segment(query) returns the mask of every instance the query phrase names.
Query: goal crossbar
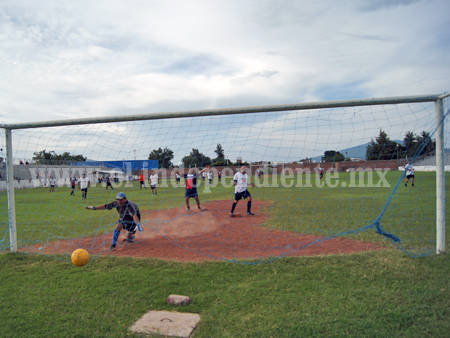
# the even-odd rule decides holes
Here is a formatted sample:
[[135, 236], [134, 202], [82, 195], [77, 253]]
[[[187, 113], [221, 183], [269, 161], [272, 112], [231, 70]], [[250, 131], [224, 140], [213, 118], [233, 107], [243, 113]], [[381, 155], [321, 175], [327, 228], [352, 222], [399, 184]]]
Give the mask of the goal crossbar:
[[230, 108], [225, 108], [211, 109], [155, 113], [141, 114], [121, 115], [106, 117], [98, 117], [78, 119], [69, 119], [26, 123], [6, 124], [0, 124], [0, 128], [11, 129], [23, 129], [74, 125], [119, 122], [149, 120], [168, 119], [190, 117], [242, 114], [298, 110], [318, 109], [361, 106], [374, 105], [397, 104], [420, 102], [435, 102], [440, 99], [450, 96], [450, 92], [445, 94], [410, 96], [403, 96], [379, 98], [371, 98], [347, 100], [322, 101], [291, 104], [267, 105]]

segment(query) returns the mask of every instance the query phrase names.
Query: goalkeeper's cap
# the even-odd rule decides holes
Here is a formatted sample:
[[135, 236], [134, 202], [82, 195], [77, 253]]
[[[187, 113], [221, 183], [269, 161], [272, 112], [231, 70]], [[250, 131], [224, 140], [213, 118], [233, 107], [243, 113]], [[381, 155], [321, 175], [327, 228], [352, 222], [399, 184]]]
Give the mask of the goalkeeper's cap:
[[117, 194], [116, 199], [116, 200], [120, 200], [124, 198], [126, 198], [126, 197], [125, 193], [121, 192]]

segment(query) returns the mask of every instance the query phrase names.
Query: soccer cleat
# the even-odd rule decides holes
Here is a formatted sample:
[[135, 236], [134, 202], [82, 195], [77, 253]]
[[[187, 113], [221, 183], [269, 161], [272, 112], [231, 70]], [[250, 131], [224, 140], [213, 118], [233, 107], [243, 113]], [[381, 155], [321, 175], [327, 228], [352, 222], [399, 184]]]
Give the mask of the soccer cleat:
[[188, 207], [187, 206], [186, 211], [190, 211], [190, 207]]
[[116, 248], [116, 245], [115, 244], [111, 244], [110, 248], [108, 249], [113, 250], [117, 249]]
[[134, 242], [135, 235], [134, 237], [134, 234], [131, 238], [127, 237], [122, 241], [130, 242]]
[[407, 184], [405, 184], [405, 187], [407, 187]]
[[230, 212], [230, 217], [234, 217], [236, 215], [232, 212]]
[[253, 216], [254, 215], [256, 215], [250, 211], [249, 212], [248, 210], [247, 215]]
[[412, 186], [413, 187], [415, 187], [413, 183]]
[[198, 206], [198, 209], [201, 210], [201, 208], [202, 207]]

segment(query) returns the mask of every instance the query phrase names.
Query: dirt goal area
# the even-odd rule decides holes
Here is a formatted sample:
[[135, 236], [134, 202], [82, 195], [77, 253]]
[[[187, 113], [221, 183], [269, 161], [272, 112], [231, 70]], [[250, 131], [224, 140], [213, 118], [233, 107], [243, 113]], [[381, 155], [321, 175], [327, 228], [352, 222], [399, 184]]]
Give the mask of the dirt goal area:
[[199, 210], [195, 204], [191, 206], [191, 210], [187, 212], [185, 206], [163, 210], [142, 212], [142, 218], [141, 222], [144, 227], [144, 232], [137, 232], [135, 243], [128, 243], [124, 241], [126, 232], [122, 230], [116, 250], [112, 251], [108, 249], [112, 239], [112, 232], [101, 236], [89, 237], [49, 243], [42, 249], [42, 253], [63, 253], [71, 252], [77, 248], [84, 248], [92, 254], [141, 257], [153, 257], [168, 260], [187, 261], [260, 259], [265, 260], [271, 257], [288, 256], [301, 256], [341, 254], [383, 249], [382, 245], [338, 237], [330, 239], [313, 235], [306, 235], [288, 231], [274, 230], [261, 225], [269, 218], [269, 214], [263, 210], [267, 203], [256, 201], [252, 201], [252, 211], [255, 216], [246, 216], [246, 201], [238, 204], [234, 217], [230, 217], [231, 201], [209, 201]]

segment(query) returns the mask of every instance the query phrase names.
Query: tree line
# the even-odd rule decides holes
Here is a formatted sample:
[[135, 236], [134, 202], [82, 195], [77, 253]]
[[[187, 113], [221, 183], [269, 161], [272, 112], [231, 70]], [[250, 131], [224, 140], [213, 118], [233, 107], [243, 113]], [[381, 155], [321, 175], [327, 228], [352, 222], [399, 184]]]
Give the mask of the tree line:
[[[207, 165], [214, 166], [225, 166], [238, 165], [238, 162], [235, 163], [225, 158], [225, 151], [221, 144], [217, 144], [216, 148], [214, 151], [216, 154], [216, 158], [212, 158], [200, 152], [198, 148], [192, 148], [191, 152], [187, 155], [182, 158], [182, 162], [185, 167], [191, 167], [198, 166], [202, 167]], [[160, 148], [152, 150], [148, 157], [149, 160], [157, 160], [159, 164], [159, 168], [171, 168], [175, 166], [172, 162], [174, 155], [172, 150], [167, 147], [163, 148], [165, 149]], [[248, 165], [247, 161], [239, 164]]]
[[[216, 157], [212, 158], [199, 151], [199, 149], [193, 148], [190, 153], [182, 158], [183, 165], [186, 167], [203, 166], [209, 165], [214, 166], [224, 166], [239, 165], [225, 158], [225, 151], [221, 144], [217, 144], [215, 151]], [[63, 154], [58, 154], [54, 151], [48, 151], [44, 149], [44, 150], [38, 152], [34, 152], [34, 155], [32, 159], [32, 163], [37, 164], [55, 164], [79, 162], [84, 162], [88, 159], [82, 155], [72, 155], [68, 152], [64, 152]], [[152, 150], [148, 156], [148, 160], [157, 160], [160, 168], [171, 168], [175, 166], [172, 161], [174, 157], [174, 152], [167, 147], [164, 148], [160, 148]], [[248, 165], [248, 163], [244, 161], [243, 165]]]
[[[395, 142], [389, 138], [386, 132], [381, 129], [377, 137], [371, 139], [366, 149], [365, 160], [388, 160], [396, 158], [414, 157], [416, 156], [433, 155], [435, 151], [436, 141], [432, 139], [429, 132], [423, 131], [419, 134], [415, 134], [410, 131], [406, 132], [402, 143]], [[235, 163], [225, 158], [225, 151], [221, 144], [217, 144], [215, 151], [216, 156], [212, 158], [204, 154], [197, 148], [192, 148], [189, 154], [183, 157], [182, 160], [184, 167], [203, 166], [209, 165], [216, 166], [248, 165], [248, 162], [239, 163]], [[53, 151], [46, 151], [45, 149], [39, 152], [34, 152], [33, 163], [40, 164], [58, 164], [66, 162], [85, 162], [87, 158], [82, 155], [73, 155], [68, 152], [61, 154], [57, 154]], [[148, 156], [148, 160], [157, 160], [160, 168], [171, 168], [175, 166], [172, 161], [174, 157], [174, 152], [167, 147], [163, 148], [160, 147], [152, 150]], [[341, 162], [351, 160], [338, 151], [331, 150], [327, 150], [321, 158], [322, 162]]]
[[[377, 137], [371, 139], [366, 149], [365, 160], [389, 160], [397, 158], [408, 158], [420, 156], [428, 156], [435, 155], [436, 141], [432, 139], [429, 132], [423, 131], [419, 134], [415, 134], [410, 131], [406, 132], [402, 143], [395, 142], [389, 138], [386, 132], [381, 129]], [[338, 151], [331, 150], [327, 150], [322, 157], [322, 162], [341, 162], [350, 160]]]
[[72, 155], [68, 152], [64, 152], [63, 154], [58, 154], [54, 151], [49, 151], [47, 152], [45, 148], [44, 150], [38, 152], [34, 152], [34, 155], [32, 159], [32, 163], [39, 164], [57, 164], [66, 163], [81, 162], [85, 162], [87, 158], [82, 155]]

